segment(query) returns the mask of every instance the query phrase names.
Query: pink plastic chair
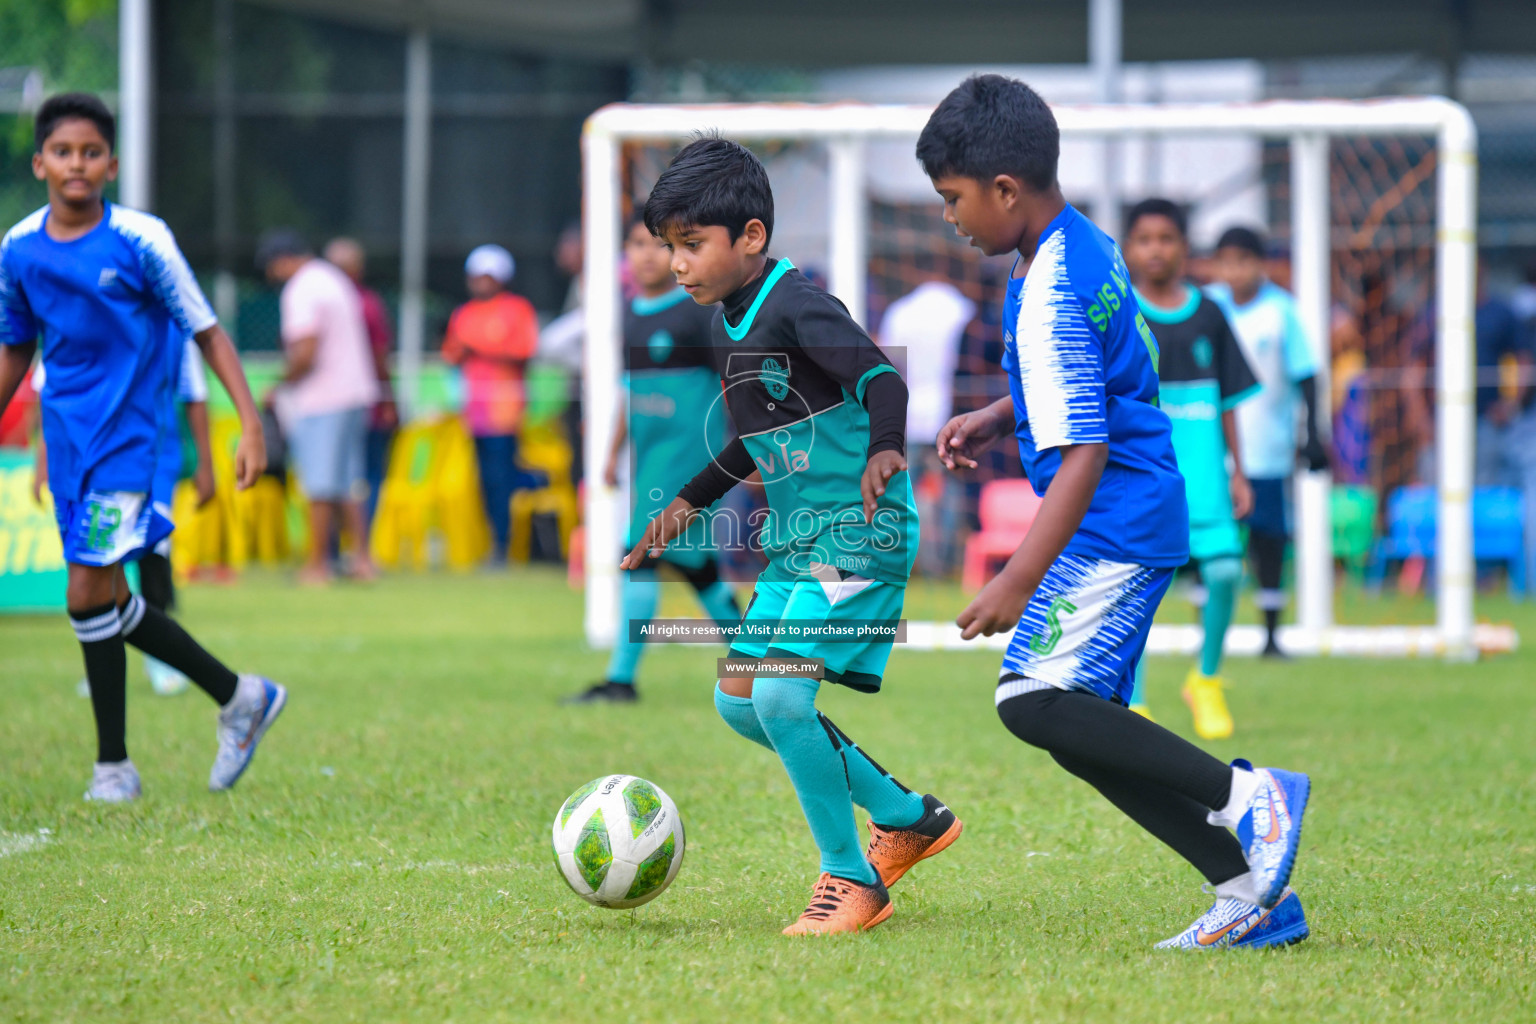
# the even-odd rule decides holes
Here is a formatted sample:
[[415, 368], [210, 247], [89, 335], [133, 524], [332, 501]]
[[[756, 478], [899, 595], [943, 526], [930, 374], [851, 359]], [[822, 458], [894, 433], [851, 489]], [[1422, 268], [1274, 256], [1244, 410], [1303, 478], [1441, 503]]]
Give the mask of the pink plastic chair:
[[1028, 481], [1023, 479], [1007, 479], [988, 482], [982, 488], [979, 504], [980, 530], [967, 539], [964, 553], [962, 578], [964, 587], [972, 591], [980, 590], [995, 573], [995, 565], [1008, 559], [1017, 549], [1035, 519], [1042, 501]]

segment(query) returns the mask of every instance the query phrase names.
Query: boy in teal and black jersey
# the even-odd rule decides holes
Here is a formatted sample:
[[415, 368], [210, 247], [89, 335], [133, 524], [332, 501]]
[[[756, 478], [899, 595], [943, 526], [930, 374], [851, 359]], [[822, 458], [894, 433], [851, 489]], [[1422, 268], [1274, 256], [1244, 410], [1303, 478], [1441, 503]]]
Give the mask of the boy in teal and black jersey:
[[[1140, 310], [1160, 344], [1160, 402], [1172, 423], [1171, 440], [1187, 487], [1190, 558], [1198, 568], [1204, 591], [1202, 610], [1203, 640], [1199, 661], [1186, 678], [1182, 695], [1192, 711], [1196, 733], [1203, 739], [1230, 738], [1234, 725], [1224, 697], [1221, 670], [1225, 638], [1234, 613], [1242, 571], [1243, 544], [1237, 522], [1252, 509], [1252, 490], [1244, 474], [1234, 409], [1257, 394], [1260, 386], [1219, 306], [1185, 278], [1188, 244], [1183, 211], [1166, 199], [1147, 199], [1133, 207], [1127, 220], [1126, 257]], [[1131, 706], [1144, 709], [1140, 680]]]
[[[717, 709], [733, 731], [776, 752], [789, 775], [821, 855], [822, 872], [806, 910], [786, 935], [866, 930], [885, 920], [893, 910], [887, 888], [916, 863], [947, 848], [961, 832], [961, 821], [936, 798], [919, 796], [897, 782], [814, 707], [821, 677], [865, 693], [878, 691], [900, 614], [919, 532], [903, 453], [907, 390], [896, 370], [836, 299], [808, 282], [788, 261], [765, 255], [773, 225], [773, 200], [765, 170], [749, 150], [726, 140], [705, 137], [687, 146], [658, 180], [645, 207], [645, 225], [668, 245], [678, 282], [700, 305], [722, 303], [713, 323], [712, 359], [725, 388], [705, 422], [729, 413], [738, 437], [719, 451], [699, 451], [705, 466], [651, 522], [621, 566], [632, 571], [673, 542], [699, 513], [748, 476], [760, 473], [770, 509], [762, 541], [769, 565], [760, 576], [731, 654], [742, 674], [724, 673], [716, 692]], [[860, 850], [852, 804], [870, 812], [872, 837], [868, 851]]]
[[[723, 450], [727, 439], [723, 417], [704, 420], [704, 414], [720, 396], [720, 380], [713, 367], [709, 341], [714, 310], [694, 303], [672, 276], [668, 251], [637, 216], [630, 225], [624, 247], [626, 261], [639, 292], [624, 311], [625, 407], [618, 419], [603, 475], [606, 486], [619, 485], [619, 464], [627, 440], [631, 444], [630, 517], [626, 550], [638, 541], [640, 533], [695, 472], [701, 440], [711, 452]], [[701, 515], [662, 555], [627, 573], [622, 585], [620, 626], [604, 681], [568, 699], [567, 703], [632, 702], [636, 700], [635, 674], [645, 646], [632, 632], [633, 624], [654, 618], [660, 598], [659, 563], [665, 563], [692, 585], [705, 612], [724, 629], [735, 629], [742, 614], [729, 584], [722, 579], [707, 516]]]

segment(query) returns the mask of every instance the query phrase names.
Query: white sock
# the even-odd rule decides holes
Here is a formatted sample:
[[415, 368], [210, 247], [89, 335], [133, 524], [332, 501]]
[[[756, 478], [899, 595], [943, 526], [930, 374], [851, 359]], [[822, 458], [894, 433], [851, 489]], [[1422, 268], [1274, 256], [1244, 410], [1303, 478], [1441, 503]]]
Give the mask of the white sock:
[[1251, 871], [1214, 886], [1214, 894], [1219, 898], [1226, 898], [1235, 899], [1256, 906], [1260, 905], [1261, 901], [1257, 892]]
[[1247, 811], [1263, 782], [1257, 773], [1233, 766], [1233, 775], [1228, 802], [1222, 809], [1210, 811], [1207, 822], [1214, 825], [1235, 829]]

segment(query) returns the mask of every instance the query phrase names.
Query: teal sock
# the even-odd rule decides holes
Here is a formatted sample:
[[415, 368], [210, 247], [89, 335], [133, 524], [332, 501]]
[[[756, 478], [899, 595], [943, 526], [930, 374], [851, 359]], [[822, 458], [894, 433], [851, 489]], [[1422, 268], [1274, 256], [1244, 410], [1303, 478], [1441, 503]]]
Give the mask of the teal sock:
[[728, 694], [717, 684], [715, 695], [715, 705], [722, 719], [739, 735], [770, 750], [774, 748], [763, 728], [752, 700]]
[[1217, 558], [1200, 563], [1201, 576], [1207, 591], [1207, 599], [1202, 612], [1203, 637], [1200, 660], [1200, 671], [1207, 677], [1220, 675], [1225, 636], [1232, 619], [1242, 570], [1241, 560], [1234, 558]]
[[734, 628], [740, 624], [742, 614], [732, 587], [723, 581], [718, 581], [699, 592], [698, 597], [707, 615], [723, 628]]
[[1138, 661], [1134, 673], [1133, 691], [1129, 702], [1131, 706], [1142, 705], [1146, 704], [1144, 691], [1146, 668], [1145, 654]]
[[822, 871], [870, 885], [876, 880], [875, 871], [865, 859], [855, 821], [847, 769], [835, 738], [823, 725], [814, 705], [819, 682], [806, 678], [764, 678], [755, 679], [753, 701], [766, 736], [777, 752], [794, 787], [811, 832], [821, 855]]
[[820, 715], [824, 728], [837, 739], [844, 762], [853, 801], [865, 809], [875, 823], [888, 827], [903, 828], [913, 825], [923, 816], [925, 810], [922, 798], [896, 780], [824, 715]]
[[621, 606], [617, 634], [606, 674], [607, 681], [632, 684], [645, 645], [630, 640], [629, 623], [631, 619], [649, 619], [654, 617], [659, 601], [659, 584], [655, 570], [634, 570], [622, 581]]

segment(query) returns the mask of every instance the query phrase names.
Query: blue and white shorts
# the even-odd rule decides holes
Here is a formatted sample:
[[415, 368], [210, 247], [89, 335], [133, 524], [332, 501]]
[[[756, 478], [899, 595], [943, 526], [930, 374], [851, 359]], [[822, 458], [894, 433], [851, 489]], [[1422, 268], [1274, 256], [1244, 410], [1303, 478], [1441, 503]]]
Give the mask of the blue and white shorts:
[[1030, 600], [1011, 639], [1002, 664], [995, 702], [1047, 687], [1088, 692], [1105, 699], [1128, 703], [1133, 689], [1135, 670], [1144, 650], [1156, 610], [1172, 580], [1175, 570], [1064, 554], [1054, 562]]
[[68, 563], [95, 566], [111, 566], [120, 562], [136, 560], [170, 536], [175, 527], [168, 509], [142, 492], [101, 492], [91, 491], [80, 501], [63, 500], [55, 503], [55, 514], [62, 541], [64, 560]]

